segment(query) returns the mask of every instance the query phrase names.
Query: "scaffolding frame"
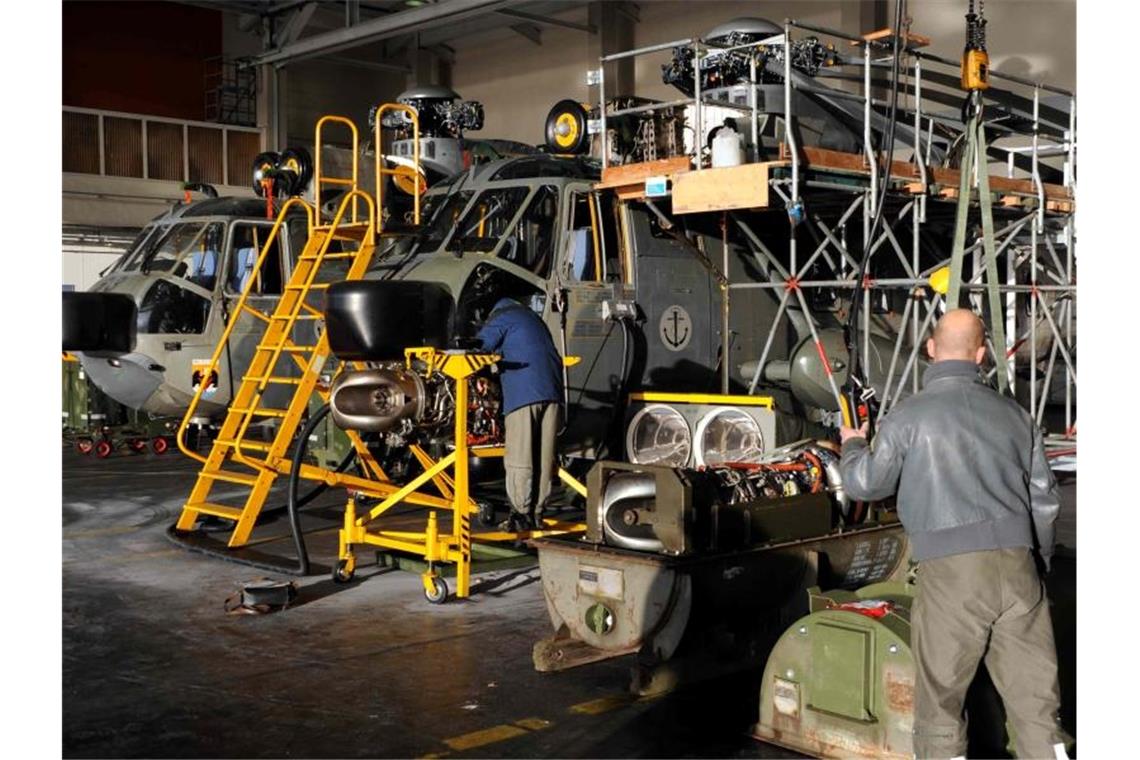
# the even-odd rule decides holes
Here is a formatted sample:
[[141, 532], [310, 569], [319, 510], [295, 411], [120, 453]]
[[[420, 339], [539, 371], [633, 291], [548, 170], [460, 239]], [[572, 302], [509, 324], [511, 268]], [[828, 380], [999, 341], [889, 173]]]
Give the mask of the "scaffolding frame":
[[[761, 50], [779, 49], [783, 59], [783, 165], [771, 167], [769, 188], [792, 214], [798, 210], [823, 238], [805, 260], [797, 249], [797, 235], [789, 233], [786, 268], [739, 215], [733, 217], [767, 282], [728, 282], [729, 245], [725, 233], [722, 325], [728, 325], [732, 292], [751, 289], [783, 291], [748, 390], [755, 393], [780, 323], [795, 301], [822, 356], [816, 321], [803, 294], [805, 289], [851, 290], [851, 308], [859, 308], [863, 356], [869, 356], [870, 328], [878, 307], [893, 292], [906, 294], [878, 416], [892, 408], [906, 386], [919, 390], [918, 359], [926, 332], [946, 306], [942, 294], [930, 291], [932, 274], [949, 263], [949, 257], [932, 266], [922, 266], [922, 238], [931, 204], [954, 203], [958, 190], [951, 171], [931, 166], [935, 130], [964, 133], [966, 127], [956, 115], [938, 109], [928, 95], [939, 84], [960, 76], [960, 62], [921, 52], [908, 43], [900, 47], [899, 94], [910, 101], [911, 161], [902, 163], [889, 156], [887, 193], [900, 209], [884, 223], [875, 241], [863, 240], [875, 257], [885, 245], [901, 265], [906, 277], [856, 281], [858, 266], [846, 243], [846, 226], [861, 208], [863, 236], [867, 236], [878, 199], [881, 157], [874, 144], [872, 122], [875, 107], [873, 70], [891, 65], [891, 36], [856, 36], [787, 18], [782, 34], [734, 47], [717, 47], [693, 38], [603, 56], [591, 77], [599, 86], [603, 186], [611, 186], [607, 120], [635, 113], [685, 106], [693, 121], [692, 171], [718, 171], [702, 165], [701, 149], [705, 136], [704, 112], [709, 105], [751, 112], [752, 146], [758, 146], [759, 120], [757, 62]], [[967, 264], [961, 287], [969, 306], [980, 312], [986, 288], [995, 287], [1002, 299], [1005, 330], [1008, 380], [1011, 394], [1026, 369], [1029, 376], [1027, 405], [1037, 424], [1042, 426], [1058, 359], [1064, 366], [1064, 428], [1059, 437], [1075, 439], [1075, 236], [1076, 144], [1075, 94], [1062, 88], [991, 70], [991, 79], [1031, 89], [1032, 117], [1026, 128], [1009, 128], [997, 140], [1020, 136], [1028, 145], [988, 146], [1006, 152], [1006, 179], [1013, 180], [1016, 157], [1029, 158], [1029, 187], [1009, 181], [989, 193], [994, 210], [1005, 209], [994, 233], [995, 253], [1004, 281], [984, 283], [983, 239], [977, 234], [965, 246]], [[862, 102], [862, 181], [852, 183], [851, 171], [838, 176], [806, 160], [811, 150], [797, 144], [793, 92], [820, 90], [794, 81], [790, 50], [798, 38], [823, 36], [858, 49], [860, 54], [841, 58], [837, 68], [861, 67], [861, 92], [828, 91], [829, 96]], [[694, 97], [606, 112], [605, 63], [685, 47], [693, 51]], [[733, 51], [750, 51], [749, 106], [710, 100], [701, 90], [701, 58]], [[1066, 99], [1068, 123], [1057, 140], [1042, 134], [1042, 92]], [[998, 89], [981, 92], [983, 102], [1002, 115], [1017, 112], [1008, 102], [1029, 97]], [[812, 210], [813, 202], [826, 195], [831, 200], [849, 196], [842, 214], [830, 223]], [[1061, 157], [1063, 184], [1046, 186], [1040, 171], [1044, 158]], [[979, 171], [989, 176], [991, 160], [982, 158], [959, 171], [971, 172], [975, 189]], [[894, 231], [904, 219], [912, 229], [909, 253]], [[721, 326], [722, 355], [727, 357], [732, 335]], [[721, 361], [722, 391], [729, 384], [730, 362]], [[980, 208], [976, 189], [971, 194], [970, 209]], [[1000, 350], [986, 337], [991, 360]], [[829, 378], [840, 407], [844, 407], [834, 380]], [[1047, 347], [1039, 349], [1040, 332], [1048, 337]], [[826, 274], [808, 277], [822, 263]], [[1029, 324], [1018, 326], [1022, 309]], [[1040, 393], [1037, 379], [1045, 362]], [[901, 108], [898, 122], [909, 117]]]

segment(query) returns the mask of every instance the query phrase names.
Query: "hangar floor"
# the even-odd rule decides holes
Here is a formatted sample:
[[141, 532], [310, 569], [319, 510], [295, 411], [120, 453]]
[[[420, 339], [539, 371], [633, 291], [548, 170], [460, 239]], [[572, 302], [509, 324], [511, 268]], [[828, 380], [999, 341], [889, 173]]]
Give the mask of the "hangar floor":
[[[756, 715], [759, 672], [722, 679], [652, 700], [634, 700], [626, 695], [631, 657], [593, 664], [556, 674], [536, 674], [531, 663], [531, 644], [551, 632], [536, 566], [477, 577], [472, 598], [439, 606], [426, 604], [416, 575], [364, 566], [352, 585], [333, 585], [325, 568], [335, 553], [335, 523], [318, 526], [310, 549], [319, 574], [301, 580], [299, 601], [285, 613], [262, 616], [224, 615], [222, 601], [244, 581], [266, 576], [266, 572], [188, 553], [168, 543], [164, 531], [176, 518], [196, 471], [183, 456], [119, 455], [102, 460], [63, 451], [63, 748], [65, 757], [287, 757], [799, 757], [788, 751], [754, 741], [746, 731]], [[1060, 556], [1050, 582], [1065, 698], [1063, 721], [1075, 733], [1075, 549]], [[1075, 548], [1075, 479], [1065, 484], [1058, 543]]]

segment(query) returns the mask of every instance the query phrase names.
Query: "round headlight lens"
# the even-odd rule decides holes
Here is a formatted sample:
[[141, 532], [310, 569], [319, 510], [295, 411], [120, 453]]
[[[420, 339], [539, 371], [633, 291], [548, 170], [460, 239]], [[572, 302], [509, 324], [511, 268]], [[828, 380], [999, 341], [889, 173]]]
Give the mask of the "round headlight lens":
[[751, 416], [737, 409], [728, 409], [713, 410], [702, 419], [697, 428], [697, 439], [696, 460], [699, 466], [716, 466], [731, 463], [751, 463], [759, 461], [764, 451], [763, 438], [758, 424]]
[[692, 436], [688, 424], [680, 413], [671, 407], [663, 405], [652, 405], [638, 411], [633, 418], [627, 432], [626, 447], [629, 460], [636, 464], [654, 464], [676, 467], [688, 465], [692, 448]]

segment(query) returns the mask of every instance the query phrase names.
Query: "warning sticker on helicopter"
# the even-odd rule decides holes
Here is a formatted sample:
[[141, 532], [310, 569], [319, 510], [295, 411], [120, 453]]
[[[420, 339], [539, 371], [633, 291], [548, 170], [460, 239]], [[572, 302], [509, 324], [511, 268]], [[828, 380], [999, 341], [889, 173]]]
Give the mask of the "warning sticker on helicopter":
[[622, 570], [584, 565], [580, 565], [578, 575], [578, 588], [581, 593], [593, 596], [599, 596], [619, 600], [623, 600], [623, 575]]
[[[192, 376], [191, 378], [192, 390], [197, 391], [211, 364], [210, 360], [198, 359], [192, 360]], [[218, 372], [215, 370], [209, 372], [203, 395], [208, 396], [214, 394], [218, 387]]]
[[681, 305], [672, 305], [665, 310], [659, 321], [659, 337], [666, 348], [671, 351], [678, 352], [684, 349], [690, 342], [693, 330], [691, 316]]

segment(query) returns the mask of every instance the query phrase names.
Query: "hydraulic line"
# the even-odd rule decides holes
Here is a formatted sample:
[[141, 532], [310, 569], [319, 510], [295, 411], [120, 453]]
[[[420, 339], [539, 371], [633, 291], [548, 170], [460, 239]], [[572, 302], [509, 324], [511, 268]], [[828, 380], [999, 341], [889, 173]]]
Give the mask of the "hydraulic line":
[[[309, 559], [300, 524], [299, 511], [301, 503], [296, 497], [300, 478], [300, 472], [306, 451], [309, 437], [329, 413], [331, 406], [327, 402], [313, 413], [302, 430], [294, 450], [287, 487], [287, 504], [290, 526], [298, 563], [297, 575], [307, 575], [309, 570]], [[322, 492], [326, 484], [322, 483], [305, 497], [307, 501], [315, 496], [318, 492]], [[353, 449], [344, 460], [349, 461], [355, 453]]]

